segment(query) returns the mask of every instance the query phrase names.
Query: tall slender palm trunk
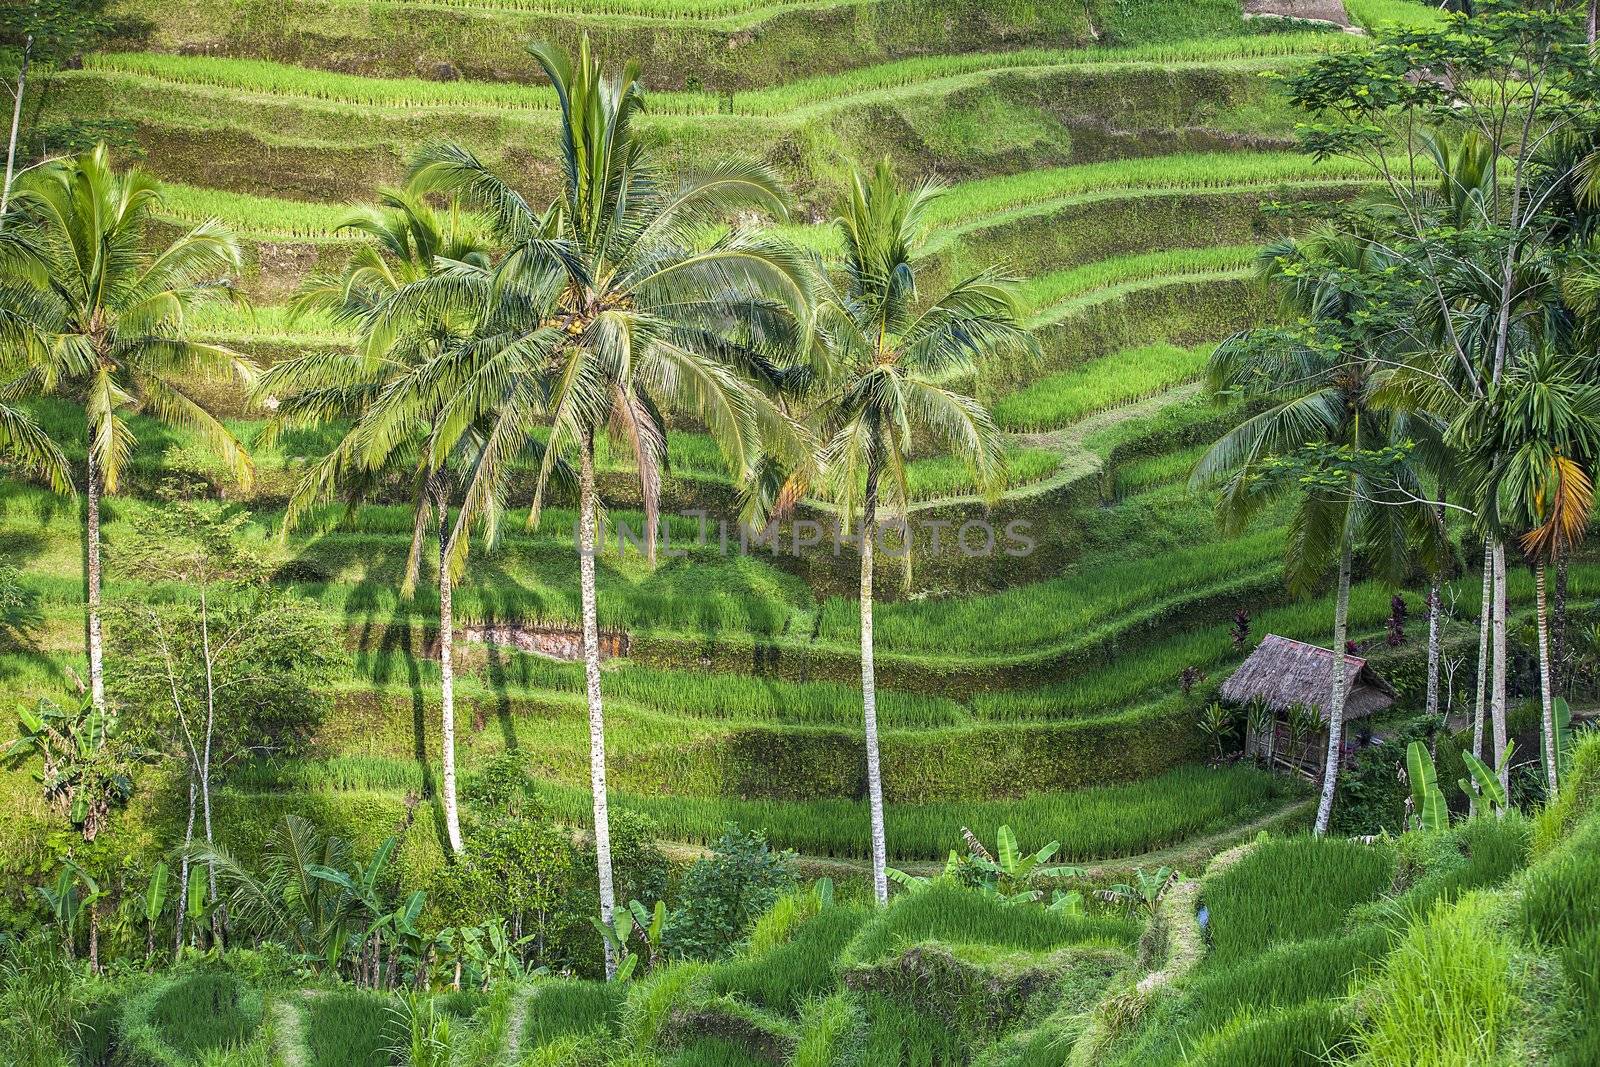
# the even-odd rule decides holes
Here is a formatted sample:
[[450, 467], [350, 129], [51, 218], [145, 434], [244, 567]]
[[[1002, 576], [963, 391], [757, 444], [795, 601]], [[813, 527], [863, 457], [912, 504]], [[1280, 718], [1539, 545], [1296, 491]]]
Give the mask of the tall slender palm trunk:
[[888, 893], [885, 825], [876, 705], [873, 623], [873, 594], [875, 519], [878, 485], [878, 474], [875, 465], [869, 465], [860, 536], [860, 591], [861, 669], [864, 709], [867, 778], [869, 800], [874, 891], [879, 904], [887, 903]]
[[[590, 735], [590, 760], [594, 831], [601, 921], [610, 926], [615, 905], [606, 780], [604, 724], [601, 694], [595, 565], [597, 547], [596, 524], [597, 507], [592, 435], [585, 435], [580, 451], [580, 498], [579, 551], [583, 641]], [[608, 940], [605, 949], [605, 966], [608, 979], [614, 976], [619, 962]]]
[[1349, 600], [1352, 565], [1352, 548], [1347, 530], [1343, 535], [1339, 565], [1331, 668], [1327, 758], [1314, 830], [1315, 836], [1324, 836], [1328, 832], [1342, 758], [1343, 729], [1347, 687], [1346, 668], [1347, 660], [1346, 653]]
[[89, 443], [85, 481], [86, 534], [86, 587], [87, 639], [91, 699], [96, 710], [105, 711], [103, 649], [101, 619], [101, 592], [102, 576], [100, 522], [101, 476], [95, 452], [95, 433], [92, 425], [89, 430]]
[[1428, 631], [1426, 709], [1429, 719], [1438, 718], [1440, 705], [1441, 611], [1441, 577], [1437, 573], [1432, 576], [1428, 593]]
[[1490, 636], [1495, 612], [1493, 575], [1494, 571], [1492, 545], [1486, 540], [1484, 554], [1482, 599], [1481, 603], [1476, 696], [1474, 710], [1473, 741], [1473, 754], [1482, 760], [1489, 670]]
[[25, 38], [15, 92], [13, 115], [9, 138], [3, 187], [0, 187], [0, 229], [4, 224], [4, 216], [9, 204], [9, 197], [13, 180], [16, 149], [27, 77], [30, 63], [33, 34], [28, 34]]
[[1490, 701], [1490, 715], [1493, 737], [1493, 751], [1502, 787], [1509, 794], [1509, 766], [1505, 756], [1507, 744], [1507, 710], [1506, 706], [1507, 656], [1506, 581], [1504, 544], [1497, 539], [1493, 542], [1494, 600], [1494, 616], [1491, 632], [1493, 658]]
[[1537, 630], [1538, 634], [1541, 689], [1542, 732], [1544, 743], [1544, 759], [1549, 799], [1555, 799], [1558, 788], [1558, 772], [1555, 743], [1555, 722], [1553, 705], [1546, 602], [1546, 565], [1542, 557], [1536, 565], [1535, 573]]
[[1566, 648], [1567, 595], [1569, 578], [1568, 569], [1569, 555], [1563, 551], [1558, 554], [1556, 562], [1556, 574], [1552, 599], [1550, 625], [1550, 646], [1552, 682], [1554, 695], [1561, 696], [1565, 694], [1569, 679], [1565, 667], [1567, 661]]
[[458, 810], [456, 779], [453, 644], [453, 586], [449, 562], [450, 544], [447, 500], [443, 491], [436, 493], [436, 507], [439, 523], [439, 550], [438, 583], [440, 623], [442, 801], [448, 842], [453, 853], [460, 856], [464, 851]]

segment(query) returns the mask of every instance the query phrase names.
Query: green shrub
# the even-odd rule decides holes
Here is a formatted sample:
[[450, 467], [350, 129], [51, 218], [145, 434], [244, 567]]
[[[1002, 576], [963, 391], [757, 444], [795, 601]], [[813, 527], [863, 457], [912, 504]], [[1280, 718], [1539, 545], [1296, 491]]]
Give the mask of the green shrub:
[[1202, 893], [1208, 911], [1211, 948], [1202, 967], [1221, 968], [1249, 958], [1274, 945], [1327, 935], [1339, 931], [1350, 908], [1379, 894], [1389, 885], [1394, 857], [1387, 847], [1331, 838], [1296, 837], [1268, 840], [1219, 876], [1206, 880]]
[[797, 883], [790, 854], [774, 852], [760, 833], [746, 833], [731, 825], [712, 845], [712, 856], [695, 861], [683, 878], [679, 892], [680, 904], [670, 914], [663, 941], [674, 955], [691, 959], [715, 959], [727, 956], [748, 933], [755, 921]]

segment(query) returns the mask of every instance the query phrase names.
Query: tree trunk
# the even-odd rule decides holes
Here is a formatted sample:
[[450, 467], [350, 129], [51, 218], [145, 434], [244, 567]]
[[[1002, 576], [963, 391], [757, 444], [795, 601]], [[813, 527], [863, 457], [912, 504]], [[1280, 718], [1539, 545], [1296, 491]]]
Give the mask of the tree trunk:
[[98, 900], [91, 900], [87, 908], [89, 919], [88, 950], [88, 958], [91, 974], [99, 975], [100, 971], [98, 947], [99, 921], [98, 915], [99, 911]]
[[453, 588], [448, 557], [450, 548], [447, 500], [442, 490], [435, 495], [439, 524], [439, 568], [438, 577], [440, 625], [442, 798], [448, 842], [453, 853], [459, 855], [464, 852], [457, 800], [456, 777], [453, 653]]
[[[595, 569], [597, 508], [592, 435], [585, 433], [580, 450], [580, 498], [579, 549], [583, 639], [590, 736], [590, 763], [594, 829], [601, 922], [611, 925], [615, 901], [608, 817], [603, 709], [601, 694]], [[608, 980], [614, 976], [619, 962], [608, 940], [605, 945], [605, 967]]]
[[1352, 552], [1349, 536], [1346, 531], [1340, 556], [1336, 599], [1330, 698], [1328, 722], [1328, 747], [1321, 794], [1314, 830], [1315, 836], [1324, 836], [1328, 832], [1342, 758], [1343, 722], [1347, 688], [1346, 669], [1346, 653], [1349, 599], [1352, 564]]
[[[199, 597], [201, 620], [202, 651], [204, 660], [206, 691], [206, 721], [203, 753], [199, 770], [200, 792], [205, 840], [209, 850], [214, 848], [214, 840], [211, 801], [211, 765], [215, 720], [215, 690], [212, 652], [209, 640], [209, 615], [206, 589], [202, 584]], [[224, 918], [218, 896], [215, 860], [207, 858], [207, 899], [211, 906], [211, 920], [213, 943], [221, 947]]]
[[1430, 584], [1428, 595], [1429, 626], [1427, 665], [1426, 710], [1430, 719], [1438, 718], [1440, 703], [1441, 612], [1441, 578], [1435, 573]]
[[867, 781], [869, 798], [874, 892], [878, 902], [883, 905], [888, 900], [885, 826], [876, 704], [873, 623], [873, 590], [875, 515], [878, 486], [878, 473], [875, 465], [869, 461], [860, 537], [860, 607], [861, 669], [864, 709]]
[[1587, 42], [1592, 47], [1597, 43], [1597, 30], [1600, 30], [1600, 0], [1589, 0], [1586, 32]]
[[1565, 696], [1569, 682], [1568, 673], [1565, 668], [1567, 660], [1566, 635], [1566, 609], [1568, 585], [1568, 554], [1563, 550], [1557, 557], [1556, 574], [1550, 623], [1551, 667], [1552, 682], [1555, 696]]
[[1537, 630], [1538, 634], [1541, 689], [1542, 728], [1544, 744], [1544, 758], [1549, 800], [1555, 800], [1558, 788], [1558, 773], [1556, 755], [1556, 741], [1546, 605], [1546, 565], [1542, 557], [1537, 564], [1535, 573]]
[[0, 228], [4, 227], [4, 217], [9, 205], [9, 196], [13, 180], [15, 155], [20, 126], [20, 121], [26, 82], [31, 55], [33, 36], [30, 34], [25, 37], [16, 89], [12, 124], [10, 132], [3, 188], [0, 188]]
[[1509, 793], [1509, 766], [1505, 756], [1507, 744], [1507, 713], [1506, 702], [1507, 664], [1506, 660], [1507, 622], [1505, 552], [1503, 543], [1497, 540], [1493, 544], [1494, 588], [1494, 603], [1495, 613], [1492, 628], [1492, 642], [1493, 662], [1491, 686], [1490, 715], [1493, 734], [1494, 757], [1502, 787]]
[[197, 803], [197, 784], [192, 769], [189, 778], [188, 812], [184, 840], [184, 847], [180, 862], [179, 895], [175, 921], [174, 942], [174, 963], [180, 959], [183, 944], [187, 902], [188, 883], [190, 866], [187, 848], [192, 845]]
[[103, 651], [101, 624], [101, 577], [100, 511], [101, 481], [98, 459], [95, 454], [95, 434], [92, 425], [88, 431], [89, 443], [85, 481], [87, 586], [86, 590], [87, 634], [91, 700], [95, 709], [103, 713], [105, 706]]
[[1490, 636], [1494, 615], [1493, 555], [1491, 543], [1486, 540], [1484, 554], [1482, 599], [1481, 604], [1476, 697], [1474, 709], [1473, 744], [1473, 754], [1482, 760], [1489, 670]]

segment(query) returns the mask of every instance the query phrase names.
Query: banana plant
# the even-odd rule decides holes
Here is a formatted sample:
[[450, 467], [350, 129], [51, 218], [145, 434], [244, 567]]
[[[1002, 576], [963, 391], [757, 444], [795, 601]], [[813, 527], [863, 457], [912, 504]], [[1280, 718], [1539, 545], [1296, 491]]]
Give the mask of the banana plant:
[[198, 936], [198, 932], [209, 925], [212, 911], [205, 870], [198, 864], [190, 868], [188, 884], [185, 888], [185, 917], [192, 939]]
[[41, 765], [32, 774], [41, 785], [46, 801], [58, 808], [87, 841], [92, 841], [106, 823], [113, 808], [126, 804], [133, 794], [133, 783], [124, 766], [123, 753], [114, 742], [118, 733], [117, 717], [87, 701], [75, 710], [66, 710], [46, 699], [33, 707], [17, 706], [18, 733], [0, 754], [0, 763], [13, 769], [37, 759]]
[[970, 851], [966, 866], [977, 874], [977, 888], [1008, 903], [1033, 903], [1042, 899], [1044, 893], [1032, 884], [1038, 880], [1081, 877], [1084, 873], [1081, 868], [1069, 865], [1046, 866], [1060, 849], [1060, 841], [1052, 841], [1030, 855], [1020, 850], [1014, 833], [1008, 825], [1001, 825], [997, 832], [996, 853], [992, 856], [971, 831], [964, 831]]
[[[1509, 805], [1507, 794], [1501, 783], [1497, 769], [1491, 768], [1480, 758], [1472, 753], [1463, 751], [1462, 756], [1471, 777], [1459, 779], [1458, 784], [1469, 800], [1474, 805], [1481, 799], [1487, 802], [1491, 812], [1505, 810]], [[1515, 749], [1515, 739], [1508, 742], [1501, 765], [1509, 765]]]
[[1134, 870], [1134, 883], [1119, 883], [1100, 893], [1103, 899], [1143, 910], [1150, 918], [1154, 918], [1161, 900], [1176, 879], [1176, 873], [1171, 867], [1162, 866], [1151, 872], [1141, 867]]
[[1439, 786], [1436, 765], [1425, 743], [1419, 740], [1410, 742], [1407, 751], [1407, 771], [1411, 789], [1412, 827], [1430, 831], [1442, 830], [1448, 827], [1449, 815], [1446, 799]]
[[170, 878], [170, 871], [164, 861], [158, 861], [148, 882], [142, 903], [142, 910], [146, 928], [147, 940], [147, 958], [153, 962], [155, 953], [155, 928], [165, 908]]
[[[63, 944], [68, 958], [74, 957], [76, 925], [86, 903], [78, 886], [81, 869], [69, 860], [65, 862], [59, 871], [53, 886], [36, 886], [36, 892], [45, 903], [61, 931]], [[93, 885], [93, 879], [85, 875], [89, 883]]]

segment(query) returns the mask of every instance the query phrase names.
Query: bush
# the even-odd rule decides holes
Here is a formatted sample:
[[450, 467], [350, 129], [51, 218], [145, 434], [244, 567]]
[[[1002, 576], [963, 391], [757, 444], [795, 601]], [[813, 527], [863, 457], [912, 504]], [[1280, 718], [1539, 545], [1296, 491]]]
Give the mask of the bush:
[[664, 940], [673, 954], [682, 958], [710, 960], [725, 957], [748, 933], [752, 925], [783, 894], [796, 886], [791, 853], [774, 853], [760, 834], [746, 833], [731, 825], [712, 846], [713, 856], [697, 860], [684, 876], [678, 896], [682, 902], [670, 915]]

